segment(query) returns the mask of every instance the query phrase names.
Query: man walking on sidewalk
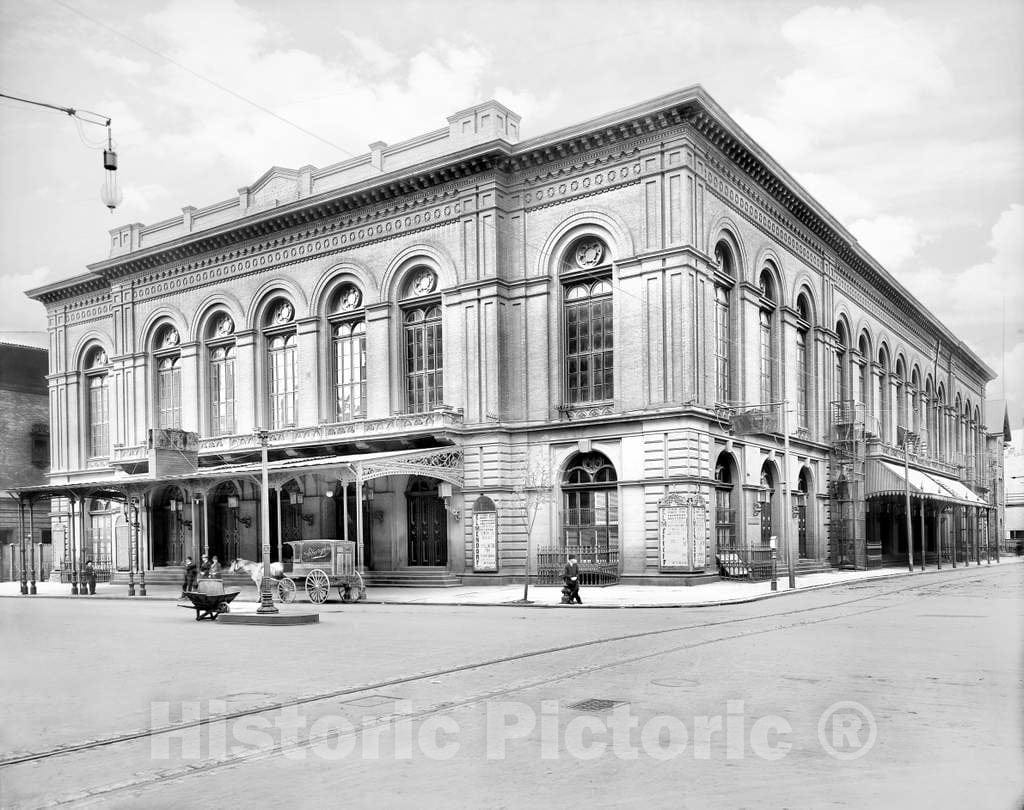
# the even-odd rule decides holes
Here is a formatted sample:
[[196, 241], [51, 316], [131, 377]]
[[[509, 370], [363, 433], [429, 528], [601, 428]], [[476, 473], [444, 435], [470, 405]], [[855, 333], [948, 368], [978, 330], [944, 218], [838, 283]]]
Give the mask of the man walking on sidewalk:
[[580, 571], [575, 554], [570, 553], [563, 575], [563, 579], [570, 593], [569, 603], [583, 604], [579, 594], [579, 581]]

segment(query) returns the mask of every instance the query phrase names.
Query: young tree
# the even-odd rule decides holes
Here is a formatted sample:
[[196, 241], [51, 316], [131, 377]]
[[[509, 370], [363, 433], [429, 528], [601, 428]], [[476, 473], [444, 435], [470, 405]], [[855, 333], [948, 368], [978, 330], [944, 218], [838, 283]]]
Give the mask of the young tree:
[[528, 602], [528, 594], [532, 553], [533, 548], [532, 537], [536, 519], [542, 505], [550, 503], [553, 498], [553, 472], [548, 454], [544, 448], [532, 448], [528, 446], [526, 452], [525, 469], [522, 481], [512, 489], [513, 502], [522, 515], [527, 541], [526, 553], [523, 602]]

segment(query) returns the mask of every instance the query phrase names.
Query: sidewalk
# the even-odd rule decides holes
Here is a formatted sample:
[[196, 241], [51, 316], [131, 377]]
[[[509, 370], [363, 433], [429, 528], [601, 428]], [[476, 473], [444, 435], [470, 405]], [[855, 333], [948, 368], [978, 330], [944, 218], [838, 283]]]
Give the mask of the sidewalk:
[[[726, 580], [695, 586], [643, 586], [623, 585], [583, 588], [581, 592], [585, 607], [619, 608], [666, 607], [696, 607], [743, 603], [791, 594], [784, 574], [779, 580], [777, 592], [772, 593], [769, 582], [749, 582]], [[523, 595], [523, 585], [495, 586], [479, 585], [450, 588], [400, 588], [392, 587], [368, 588], [366, 604], [402, 604], [468, 606], [516, 606]], [[177, 601], [180, 595], [179, 587], [166, 585], [147, 585], [147, 597], [128, 597], [126, 585], [97, 584], [96, 596], [71, 597], [69, 583], [37, 582], [37, 598], [67, 598], [91, 600], [114, 599], [141, 601], [166, 600]], [[829, 587], [877, 579], [897, 577], [916, 577], [937, 572], [933, 566], [923, 572], [918, 569], [912, 575], [904, 568], [886, 568], [869, 571], [835, 571], [796, 577], [796, 591]], [[533, 607], [559, 607], [561, 589], [556, 586], [530, 586], [529, 597]], [[985, 570], [1024, 562], [1024, 558], [1004, 556], [999, 564], [970, 564], [967, 568], [944, 566], [942, 572]], [[18, 582], [0, 582], [0, 597], [22, 598]], [[257, 594], [254, 585], [240, 587], [239, 603], [255, 602]], [[344, 607], [333, 591], [325, 607], [338, 608]], [[305, 603], [300, 591], [299, 603]]]

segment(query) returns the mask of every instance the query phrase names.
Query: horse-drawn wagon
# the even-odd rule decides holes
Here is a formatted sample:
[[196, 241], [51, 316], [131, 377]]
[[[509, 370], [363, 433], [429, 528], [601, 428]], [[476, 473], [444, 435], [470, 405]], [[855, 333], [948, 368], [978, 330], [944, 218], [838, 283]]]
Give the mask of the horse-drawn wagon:
[[317, 604], [325, 603], [331, 588], [336, 588], [341, 599], [346, 602], [366, 598], [364, 582], [355, 565], [355, 542], [334, 539], [291, 541], [283, 544], [283, 575], [277, 582], [277, 588], [283, 602], [290, 602], [294, 600], [297, 588], [300, 582], [310, 601]]

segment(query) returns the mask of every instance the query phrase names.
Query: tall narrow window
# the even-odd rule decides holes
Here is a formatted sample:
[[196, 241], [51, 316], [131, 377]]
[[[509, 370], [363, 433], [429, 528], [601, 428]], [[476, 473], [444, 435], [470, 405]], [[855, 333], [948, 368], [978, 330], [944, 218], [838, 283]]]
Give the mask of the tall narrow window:
[[106, 458], [110, 452], [109, 433], [109, 401], [107, 357], [102, 349], [96, 348], [89, 354], [86, 364], [86, 385], [88, 392], [88, 409], [87, 422], [89, 427], [87, 453], [90, 458]]
[[837, 336], [835, 379], [835, 391], [843, 408], [848, 407], [852, 398], [850, 388], [850, 370], [851, 356], [849, 334], [844, 323], [839, 321], [836, 328]]
[[441, 310], [438, 305], [408, 310], [405, 314], [406, 380], [407, 403], [409, 411], [413, 413], [424, 412], [443, 404], [443, 355]]
[[565, 332], [566, 384], [569, 404], [591, 403], [611, 400], [614, 395], [613, 376], [614, 366], [612, 288], [608, 281], [601, 280], [593, 282], [576, 283], [568, 287], [565, 294]]
[[761, 303], [759, 308], [760, 358], [760, 402], [768, 403], [776, 401], [777, 390], [775, 384], [776, 376], [775, 336], [774, 324], [777, 304], [774, 283], [771, 273], [766, 270], [761, 272], [760, 281]]
[[796, 376], [797, 398], [797, 427], [806, 430], [809, 426], [812, 384], [810, 376], [813, 365], [810, 355], [811, 348], [808, 339], [810, 324], [810, 308], [805, 295], [798, 297], [797, 306], [799, 321], [796, 332], [796, 359], [797, 363]]
[[220, 315], [212, 320], [207, 334], [208, 350], [208, 382], [209, 426], [210, 434], [214, 436], [228, 435], [235, 432], [235, 363], [234, 324], [228, 315]]
[[180, 429], [181, 425], [181, 379], [180, 356], [160, 358], [158, 366], [158, 401], [159, 405], [158, 426], [162, 428]]
[[913, 429], [908, 420], [908, 382], [906, 372], [906, 367], [902, 357], [897, 359], [896, 369], [897, 397], [896, 409], [897, 411], [897, 426], [907, 431], [912, 431]]
[[731, 289], [735, 276], [735, 270], [732, 251], [723, 241], [716, 246], [715, 253], [717, 268], [715, 288], [715, 319], [714, 323], [715, 333], [715, 401], [719, 403], [729, 403], [732, 398], [732, 388], [731, 381], [732, 369], [731, 356], [732, 352], [730, 299]]
[[156, 370], [156, 424], [158, 428], [181, 429], [181, 381], [180, 338], [176, 329], [168, 324], [157, 332], [153, 347], [153, 354]]
[[343, 421], [364, 418], [366, 413], [366, 330], [364, 321], [357, 321], [334, 325], [333, 332], [337, 419]]
[[269, 318], [266, 326], [267, 366], [267, 388], [270, 429], [279, 429], [295, 426], [297, 419], [297, 380], [296, 369], [297, 339], [293, 324], [294, 310], [290, 303], [283, 301], [275, 304], [269, 310]]
[[331, 325], [336, 408], [335, 417], [339, 422], [363, 418], [366, 414], [366, 328], [362, 308], [362, 294], [354, 285], [345, 284], [339, 290], [331, 307]]
[[297, 340], [294, 334], [273, 336], [270, 340], [268, 347], [270, 419], [272, 430], [296, 425], [296, 354]]

